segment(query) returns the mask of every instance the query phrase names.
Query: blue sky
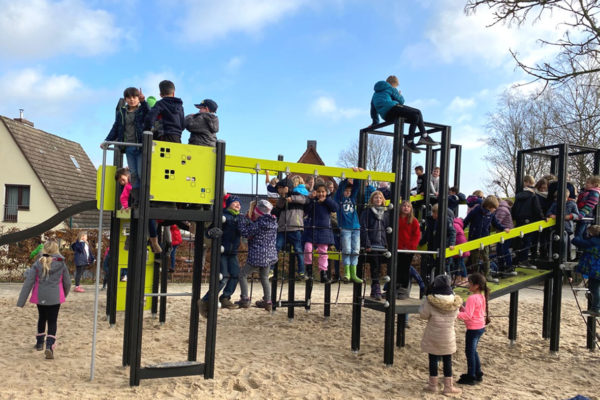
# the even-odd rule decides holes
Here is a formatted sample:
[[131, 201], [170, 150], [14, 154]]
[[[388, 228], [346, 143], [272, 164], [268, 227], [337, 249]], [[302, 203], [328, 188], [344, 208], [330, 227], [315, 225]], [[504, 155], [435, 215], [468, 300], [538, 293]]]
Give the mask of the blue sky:
[[[488, 166], [484, 163], [487, 114], [494, 111], [500, 92], [527, 78], [515, 66], [507, 50], [517, 50], [526, 61], [533, 62], [552, 56], [551, 50], [539, 46], [534, 39], [542, 36], [553, 38], [561, 33], [556, 29], [557, 14], [534, 25], [519, 29], [502, 26], [489, 27], [489, 13], [482, 8], [475, 16], [464, 16], [462, 0], [380, 0], [366, 1], [322, 0], [316, 3], [303, 0], [137, 1], [116, 1], [42, 0], [20, 1], [0, 0], [0, 89], [3, 94], [0, 115], [17, 118], [20, 107], [37, 128], [80, 142], [96, 165], [102, 160], [99, 145], [113, 125], [115, 104], [126, 86], [142, 87], [144, 94], [158, 96], [158, 82], [168, 78], [176, 84], [176, 96], [181, 97], [187, 114], [195, 111], [193, 104], [210, 97], [219, 103], [220, 130], [218, 137], [226, 141], [228, 154], [276, 160], [278, 154], [295, 161], [305, 150], [307, 140], [317, 140], [319, 153], [327, 165], [336, 165], [339, 152], [358, 138], [358, 131], [369, 124], [369, 104], [374, 82], [396, 74], [407, 104], [422, 109], [425, 120], [452, 126], [453, 142], [463, 145], [462, 191], [468, 193], [483, 187]], [[226, 174], [226, 191], [251, 191], [251, 178], [240, 174]]]

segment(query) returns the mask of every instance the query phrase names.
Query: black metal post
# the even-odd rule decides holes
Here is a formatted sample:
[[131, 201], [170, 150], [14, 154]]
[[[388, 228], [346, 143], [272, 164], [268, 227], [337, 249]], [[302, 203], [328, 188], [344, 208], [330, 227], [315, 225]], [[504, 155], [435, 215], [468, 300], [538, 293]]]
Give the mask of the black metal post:
[[517, 159], [515, 176], [516, 180], [515, 189], [515, 193], [519, 193], [519, 192], [523, 191], [523, 187], [524, 165], [524, 158], [525, 154], [522, 150], [518, 150], [520, 151], [517, 151]]
[[508, 339], [512, 342], [516, 341], [517, 336], [518, 306], [518, 302], [519, 292], [515, 291], [510, 293], [509, 318]]
[[460, 182], [461, 166], [462, 150], [462, 146], [460, 145], [453, 145], [451, 146], [455, 149], [454, 172], [453, 186], [460, 188]]
[[296, 261], [296, 256], [294, 251], [293, 246], [290, 246], [289, 258], [288, 287], [288, 300], [289, 304], [287, 308], [288, 310], [288, 316], [289, 320], [293, 320], [294, 316], [295, 288]]
[[405, 332], [406, 328], [406, 318], [407, 314], [398, 314], [397, 317], [397, 325], [396, 346], [399, 347], [403, 347], [405, 346], [405, 342], [406, 334]]
[[544, 281], [544, 286], [543, 291], [544, 295], [543, 300], [543, 309], [542, 332], [542, 336], [545, 340], [550, 337], [550, 324], [551, 314], [553, 278], [550, 277]]
[[441, 137], [441, 157], [439, 184], [439, 194], [437, 199], [438, 203], [438, 232], [437, 243], [439, 252], [435, 274], [433, 276], [445, 273], [445, 254], [447, 234], [448, 200], [448, 187], [449, 165], [451, 137], [451, 127], [446, 127], [442, 130]]
[[[331, 283], [327, 283], [326, 285], [325, 283], [324, 294], [324, 315], [325, 319], [330, 317], [331, 305]], [[331, 277], [333, 265], [332, 264], [332, 260], [328, 260], [328, 277]]]
[[[278, 305], [277, 300], [277, 290], [278, 284], [279, 266], [280, 262], [279, 261], [274, 265], [273, 276], [271, 282], [271, 294], [272, 308], [273, 312], [275, 312], [277, 308]], [[283, 260], [285, 256], [282, 259], [281, 264], [285, 263], [284, 262]], [[283, 271], [283, 267], [282, 265], [282, 269]]]

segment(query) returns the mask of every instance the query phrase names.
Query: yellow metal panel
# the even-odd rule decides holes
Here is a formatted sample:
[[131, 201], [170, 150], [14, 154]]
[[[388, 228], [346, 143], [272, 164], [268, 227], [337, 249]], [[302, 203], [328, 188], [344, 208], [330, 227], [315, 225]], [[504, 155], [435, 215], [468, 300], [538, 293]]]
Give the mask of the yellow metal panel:
[[214, 187], [216, 162], [216, 149], [212, 147], [189, 145], [158, 141], [153, 142], [150, 194], [150, 200], [157, 201], [203, 204], [213, 204], [215, 189]]
[[[114, 211], [115, 204], [116, 182], [114, 177], [116, 172], [116, 166], [104, 166], [106, 171], [105, 175], [104, 202], [103, 206], [105, 211]], [[101, 184], [102, 182], [102, 165], [97, 171], [96, 192], [97, 208], [99, 211], [100, 207]]]
[[[124, 311], [126, 302], [126, 294], [127, 282], [120, 281], [122, 270], [128, 268], [128, 252], [125, 248], [125, 241], [129, 234], [130, 220], [120, 219], [120, 226], [119, 252], [118, 269], [118, 275], [119, 279], [117, 287], [117, 311]], [[152, 291], [154, 260], [154, 255], [148, 246], [146, 249], [147, 253], [146, 269], [144, 289], [145, 293], [151, 293]], [[151, 307], [151, 303], [150, 298], [144, 297], [144, 310], [149, 310]]]

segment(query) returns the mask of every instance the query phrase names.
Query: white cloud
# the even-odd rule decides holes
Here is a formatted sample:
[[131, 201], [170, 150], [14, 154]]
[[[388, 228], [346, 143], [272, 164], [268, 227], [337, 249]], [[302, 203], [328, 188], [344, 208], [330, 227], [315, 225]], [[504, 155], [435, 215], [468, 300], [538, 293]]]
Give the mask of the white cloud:
[[186, 0], [185, 18], [180, 21], [181, 29], [189, 41], [208, 41], [225, 36], [231, 32], [239, 32], [256, 34], [268, 24], [277, 22], [282, 18], [297, 11], [300, 7], [309, 2], [305, 0], [256, 0], [252, 1], [242, 0], [231, 0], [209, 1]]
[[338, 107], [334, 99], [330, 97], [326, 96], [320, 96], [310, 105], [309, 110], [312, 114], [319, 116], [326, 116], [334, 120], [342, 119], [348, 119], [353, 118], [366, 112], [365, 111], [357, 108], [342, 108]]
[[415, 99], [417, 100], [411, 102], [411, 106], [422, 110], [425, 109], [438, 106], [440, 103], [438, 99], [433, 98], [429, 98], [427, 99]]
[[225, 66], [225, 68], [229, 73], [233, 73], [238, 71], [243, 64], [245, 60], [244, 57], [240, 56], [235, 56], [228, 60]]
[[0, 77], [0, 92], [5, 93], [10, 93], [11, 99], [16, 99], [20, 100], [33, 99], [37, 102], [49, 103], [71, 101], [80, 96], [85, 89], [83, 84], [76, 77], [68, 75], [44, 75], [41, 70], [29, 68], [15, 72], [9, 72]]
[[6, 54], [19, 57], [44, 58], [64, 54], [74, 54], [88, 56], [111, 52], [117, 49], [116, 41], [122, 36], [122, 30], [115, 26], [114, 17], [106, 11], [91, 8], [81, 1], [77, 0], [65, 0], [54, 2], [47, 0], [14, 1], [8, 0], [0, 0], [0, 50]]
[[472, 98], [463, 98], [459, 96], [456, 96], [451, 102], [448, 107], [448, 109], [454, 112], [460, 112], [474, 107], [475, 105], [475, 100]]
[[476, 149], [481, 148], [486, 145], [487, 141], [487, 135], [480, 128], [467, 124], [462, 125], [457, 125], [452, 127], [452, 143], [462, 145], [463, 149]]

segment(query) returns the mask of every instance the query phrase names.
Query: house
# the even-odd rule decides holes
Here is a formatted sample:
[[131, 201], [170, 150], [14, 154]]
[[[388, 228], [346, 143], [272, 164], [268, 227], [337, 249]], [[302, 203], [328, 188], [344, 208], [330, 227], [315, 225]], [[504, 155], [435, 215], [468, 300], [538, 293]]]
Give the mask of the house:
[[[13, 119], [0, 115], [0, 188], [3, 201], [2, 216], [0, 227], [6, 230], [12, 228], [24, 229], [36, 225], [72, 205], [87, 200], [96, 199], [96, 169], [80, 144], [35, 128], [33, 123], [24, 119], [21, 112], [21, 117]], [[87, 228], [98, 227], [98, 211], [88, 211], [75, 215], [56, 228]]]
[[[325, 164], [317, 152], [317, 140], [307, 140], [307, 148], [301, 156], [297, 162], [300, 163], [320, 165], [325, 165]], [[319, 178], [327, 182], [333, 182], [335, 187], [337, 187], [337, 183], [333, 177], [323, 176]], [[308, 175], [300, 174], [305, 181]]]

